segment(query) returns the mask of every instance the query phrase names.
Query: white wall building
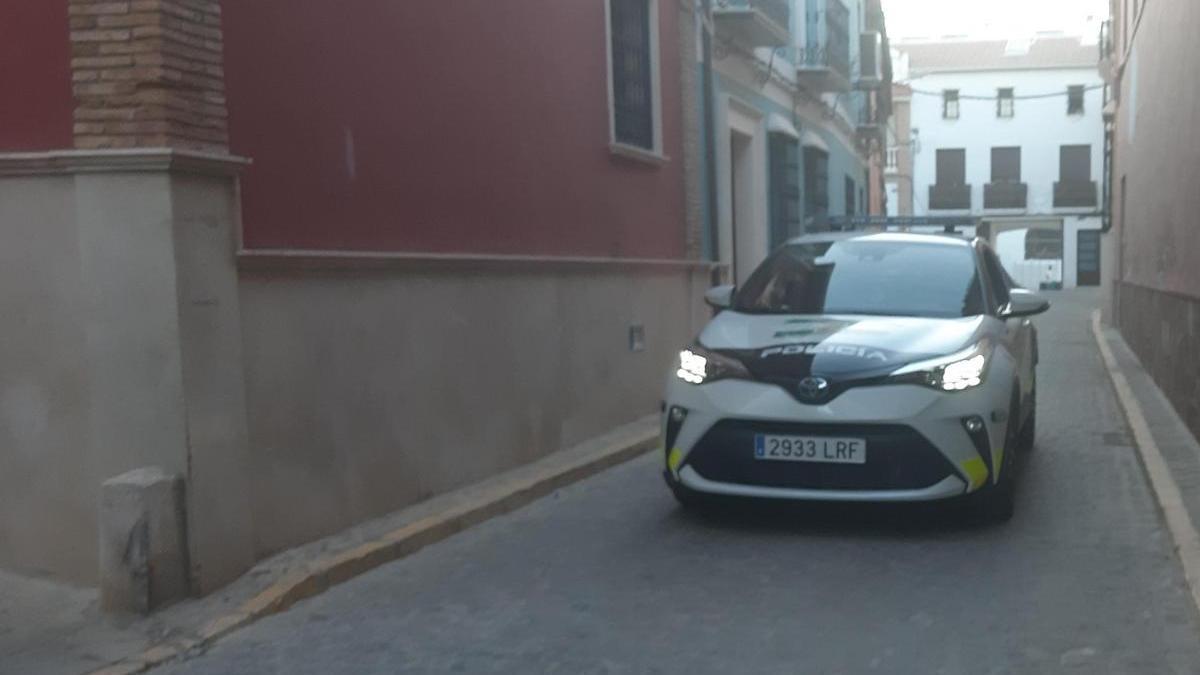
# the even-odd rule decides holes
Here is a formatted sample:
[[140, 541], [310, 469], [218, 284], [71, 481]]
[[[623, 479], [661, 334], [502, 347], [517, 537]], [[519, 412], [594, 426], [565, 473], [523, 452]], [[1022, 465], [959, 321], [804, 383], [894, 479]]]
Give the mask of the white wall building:
[[1103, 198], [1104, 134], [1103, 128], [1104, 84], [1097, 71], [1098, 47], [1079, 38], [1045, 37], [1018, 41], [947, 41], [898, 44], [908, 61], [908, 83], [913, 91], [912, 102], [914, 214], [919, 215], [967, 215], [982, 218], [980, 232], [988, 234], [1010, 273], [1023, 285], [1095, 285], [1100, 281], [1099, 236]]

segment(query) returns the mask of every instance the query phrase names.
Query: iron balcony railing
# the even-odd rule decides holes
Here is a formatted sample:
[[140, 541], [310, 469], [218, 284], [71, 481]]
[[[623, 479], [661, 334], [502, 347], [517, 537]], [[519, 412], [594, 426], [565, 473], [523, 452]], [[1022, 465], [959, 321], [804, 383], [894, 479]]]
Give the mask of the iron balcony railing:
[[984, 209], [1027, 209], [1028, 188], [1027, 184], [1016, 182], [993, 182], [984, 185]]
[[[812, 69], [827, 68], [834, 71], [847, 81], [851, 78], [851, 51], [849, 11], [840, 0], [826, 0], [824, 12], [810, 12], [807, 17], [809, 24], [808, 43], [800, 47], [797, 54], [797, 67]], [[823, 31], [816, 30], [821, 24], [825, 27]]]
[[1096, 181], [1083, 181], [1076, 180], [1055, 182], [1054, 187], [1054, 208], [1078, 208], [1095, 207], [1098, 203], [1098, 190]]
[[1106, 20], [1101, 23], [1099, 41], [1100, 62], [1111, 58], [1115, 47], [1111, 20]]
[[719, 3], [719, 8], [734, 9], [752, 9], [756, 10], [779, 25], [785, 31], [790, 30], [790, 3], [786, 0], [724, 0]]
[[971, 208], [971, 185], [944, 185], [932, 184], [929, 189], [929, 199], [928, 203], [931, 210], [966, 210]]

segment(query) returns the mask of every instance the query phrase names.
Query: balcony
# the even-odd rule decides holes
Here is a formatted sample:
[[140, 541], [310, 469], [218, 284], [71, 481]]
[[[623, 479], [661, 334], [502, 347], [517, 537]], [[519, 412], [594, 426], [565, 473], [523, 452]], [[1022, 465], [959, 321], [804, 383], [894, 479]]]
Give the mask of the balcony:
[[714, 9], [713, 15], [718, 35], [737, 42], [748, 47], [786, 47], [791, 41], [789, 28], [790, 16], [789, 4], [787, 0], [720, 0]]
[[984, 209], [1027, 209], [1028, 187], [1026, 183], [1008, 182], [992, 182], [984, 185]]
[[857, 126], [858, 139], [867, 147], [871, 147], [871, 143], [878, 143], [880, 148], [886, 146], [886, 123], [882, 120], [874, 104], [868, 98], [862, 102], [862, 107], [858, 115]]
[[1099, 55], [1098, 68], [1101, 76], [1107, 84], [1114, 85], [1116, 78], [1116, 49], [1113, 31], [1113, 25], [1111, 20], [1104, 20], [1101, 25], [1099, 39]]
[[944, 185], [932, 184], [929, 189], [929, 199], [928, 204], [930, 210], [969, 210], [971, 206], [971, 185]]
[[1096, 207], [1098, 203], [1098, 190], [1096, 181], [1061, 181], [1054, 183], [1054, 198], [1053, 202], [1055, 208], [1081, 208]]
[[885, 82], [885, 78], [883, 64], [886, 57], [884, 53], [884, 43], [881, 32], [866, 32], [861, 34], [860, 41], [860, 74], [855, 86], [860, 89], [877, 89], [882, 88]]
[[850, 51], [849, 12], [840, 0], [825, 0], [824, 21], [811, 21], [807, 27], [806, 42], [797, 49], [796, 60], [797, 77], [800, 85], [816, 93], [835, 93], [848, 91], [851, 87], [852, 77]]

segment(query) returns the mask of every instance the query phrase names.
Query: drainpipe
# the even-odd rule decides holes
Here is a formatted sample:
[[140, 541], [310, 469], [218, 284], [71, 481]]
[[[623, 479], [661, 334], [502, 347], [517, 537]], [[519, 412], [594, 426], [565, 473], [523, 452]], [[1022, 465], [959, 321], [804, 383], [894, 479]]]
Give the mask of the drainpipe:
[[[703, 119], [705, 139], [705, 148], [707, 220], [711, 257], [713, 261], [719, 262], [719, 245], [717, 192], [718, 188], [716, 158], [716, 136], [715, 129], [712, 37], [711, 32], [712, 0], [702, 0], [702, 73]], [[712, 274], [713, 285], [719, 284], [721, 271], [714, 267]]]

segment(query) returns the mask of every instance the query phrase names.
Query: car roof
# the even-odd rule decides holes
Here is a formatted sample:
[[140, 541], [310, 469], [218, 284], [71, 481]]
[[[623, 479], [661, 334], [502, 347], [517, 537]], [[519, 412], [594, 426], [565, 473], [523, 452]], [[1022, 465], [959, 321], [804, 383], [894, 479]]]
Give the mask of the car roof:
[[966, 237], [947, 234], [932, 234], [908, 232], [873, 232], [853, 231], [851, 232], [827, 232], [802, 235], [788, 240], [787, 244], [811, 244], [828, 243], [851, 240], [899, 243], [913, 243], [936, 244], [955, 246], [970, 246], [973, 240]]

